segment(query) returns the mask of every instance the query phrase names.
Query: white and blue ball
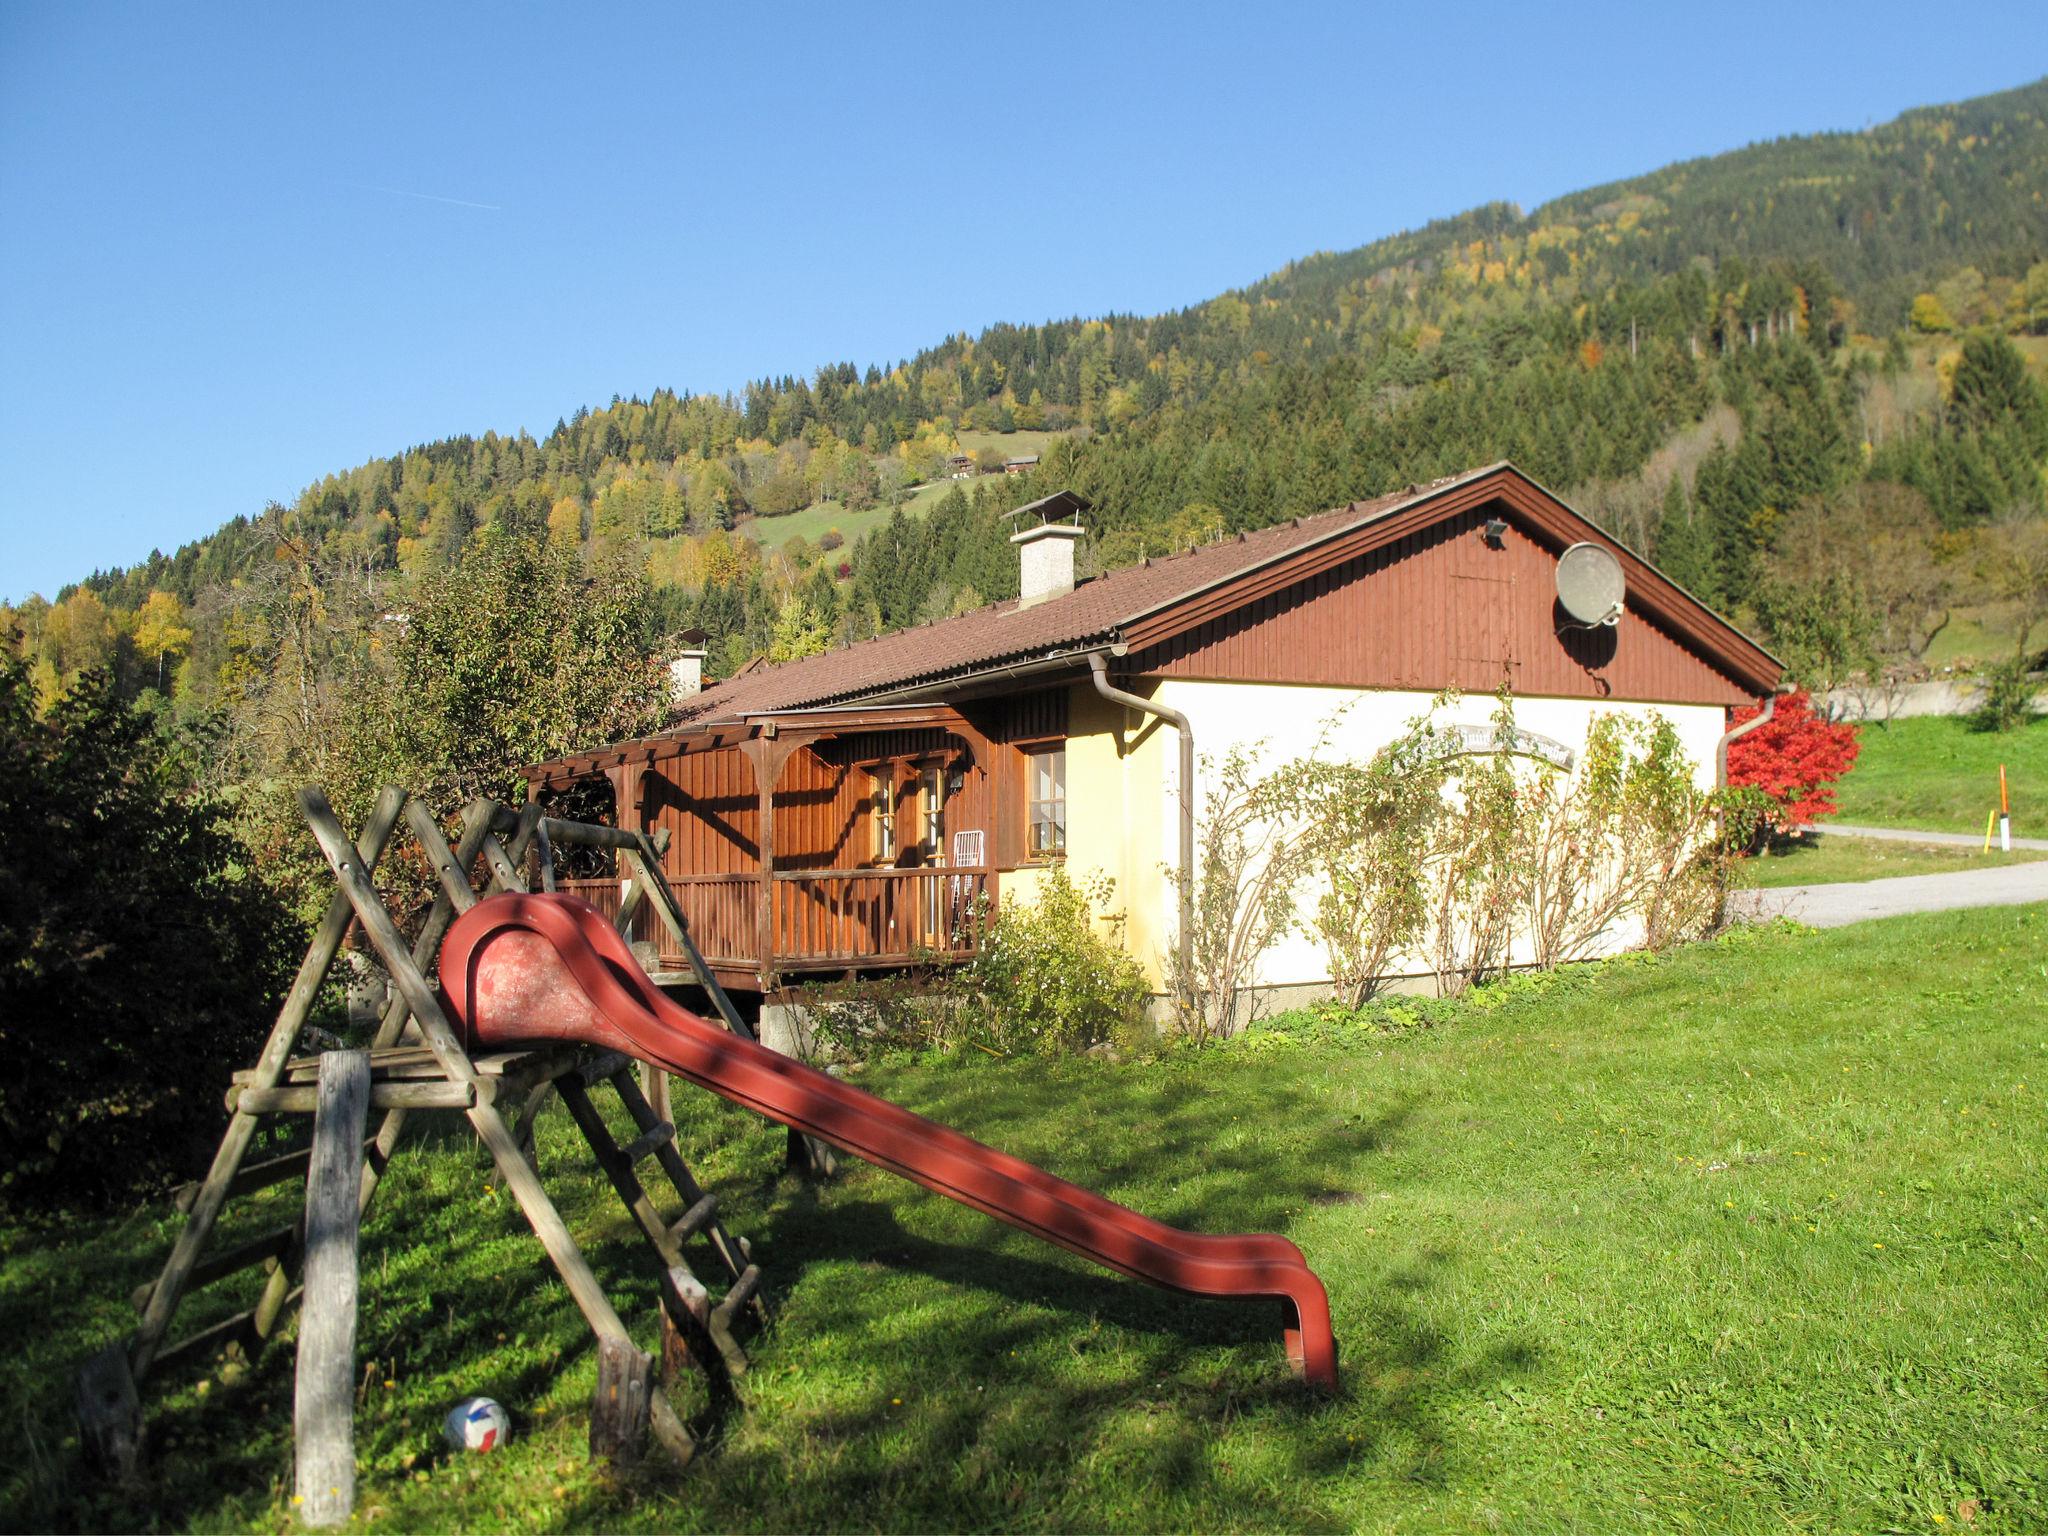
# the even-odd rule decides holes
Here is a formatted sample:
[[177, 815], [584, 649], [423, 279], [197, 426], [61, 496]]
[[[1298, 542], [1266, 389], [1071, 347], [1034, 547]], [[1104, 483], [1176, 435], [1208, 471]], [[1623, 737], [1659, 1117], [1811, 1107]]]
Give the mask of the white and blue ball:
[[458, 1451], [489, 1452], [501, 1446], [510, 1435], [510, 1420], [506, 1410], [495, 1400], [485, 1397], [469, 1397], [450, 1410], [444, 1421], [444, 1434], [452, 1448]]

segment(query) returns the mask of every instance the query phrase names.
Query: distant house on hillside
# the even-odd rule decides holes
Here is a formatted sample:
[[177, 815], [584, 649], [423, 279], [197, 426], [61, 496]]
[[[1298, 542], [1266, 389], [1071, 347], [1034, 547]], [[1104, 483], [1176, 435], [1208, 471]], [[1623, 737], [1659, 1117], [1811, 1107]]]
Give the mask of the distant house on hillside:
[[948, 462], [948, 474], [951, 479], [963, 479], [972, 477], [975, 472], [975, 462], [972, 456], [964, 453], [950, 455]]
[[1040, 454], [1027, 454], [1008, 457], [1004, 462], [1003, 471], [1006, 475], [1018, 475], [1035, 468], [1040, 461]]
[[[1517, 695], [1518, 724], [1541, 754], [1569, 761], [1599, 712], [1664, 713], [1709, 784], [1730, 710], [1770, 694], [1782, 669], [1754, 643], [1512, 466], [1497, 465], [1077, 582], [1080, 499], [1063, 492], [1020, 510], [1021, 598], [785, 665], [759, 666], [700, 690], [692, 665], [679, 666], [673, 722], [660, 734], [530, 766], [525, 773], [537, 798], [574, 790], [610, 802], [623, 823], [668, 833], [667, 867], [704, 951], [726, 985], [771, 996], [789, 981], [855, 974], [971, 952], [975, 904], [1027, 901], [1052, 866], [1112, 876], [1125, 942], [1159, 985], [1179, 928], [1175, 867], [1194, 859], [1192, 815], [1209, 783], [1204, 766], [1236, 745], [1265, 742], [1269, 762], [1325, 748], [1364, 761], [1447, 688], [1467, 691], [1448, 717], [1480, 751], [1490, 750], [1491, 692], [1507, 679]], [[1627, 590], [1606, 624], [1572, 625], [1559, 607], [1559, 556], [1580, 544], [1612, 552]], [[1320, 949], [1289, 939], [1266, 955], [1261, 980], [1273, 988], [1311, 988], [1328, 980]], [[587, 881], [577, 888], [616, 909], [617, 882]]]

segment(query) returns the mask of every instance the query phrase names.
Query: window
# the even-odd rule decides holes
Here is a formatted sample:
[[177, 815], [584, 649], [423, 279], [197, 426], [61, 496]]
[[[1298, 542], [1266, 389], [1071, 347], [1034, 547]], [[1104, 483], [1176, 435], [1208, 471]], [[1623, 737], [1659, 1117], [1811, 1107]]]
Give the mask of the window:
[[1064, 746], [1032, 751], [1028, 756], [1027, 836], [1029, 856], [1034, 859], [1062, 859], [1066, 850], [1066, 791]]
[[873, 829], [873, 859], [884, 863], [893, 862], [895, 855], [893, 786], [891, 779], [882, 772], [871, 772], [870, 810]]
[[920, 840], [925, 862], [939, 865], [945, 861], [945, 802], [946, 778], [943, 768], [933, 767], [920, 770], [918, 782], [918, 797], [922, 823]]

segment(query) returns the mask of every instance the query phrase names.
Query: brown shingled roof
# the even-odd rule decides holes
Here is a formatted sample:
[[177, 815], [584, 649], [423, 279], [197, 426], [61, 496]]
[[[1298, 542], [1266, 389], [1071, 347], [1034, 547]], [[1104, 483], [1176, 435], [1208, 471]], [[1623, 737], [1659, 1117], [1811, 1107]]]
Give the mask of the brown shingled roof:
[[1108, 642], [1122, 623], [1451, 486], [1493, 472], [1493, 466], [1366, 501], [1110, 572], [1077, 585], [1072, 593], [1021, 610], [1014, 599], [778, 666], [747, 669], [684, 702], [669, 722], [669, 730], [779, 710], [830, 705], [870, 695], [939, 681], [967, 672]]

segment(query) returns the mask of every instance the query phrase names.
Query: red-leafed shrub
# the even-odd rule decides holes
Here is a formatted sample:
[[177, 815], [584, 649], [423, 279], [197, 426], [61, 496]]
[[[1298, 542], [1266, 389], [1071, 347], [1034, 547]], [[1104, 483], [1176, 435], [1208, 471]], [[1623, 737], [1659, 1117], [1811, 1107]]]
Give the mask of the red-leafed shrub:
[[[1852, 768], [1860, 749], [1855, 725], [1829, 722], [1813, 714], [1809, 693], [1803, 689], [1779, 699], [1772, 719], [1728, 745], [1729, 785], [1758, 789], [1770, 802], [1769, 816], [1775, 830], [1782, 834], [1801, 828], [1837, 811], [1832, 785]], [[1755, 718], [1760, 710], [1754, 706], [1735, 710], [1733, 719], [1736, 726]]]

